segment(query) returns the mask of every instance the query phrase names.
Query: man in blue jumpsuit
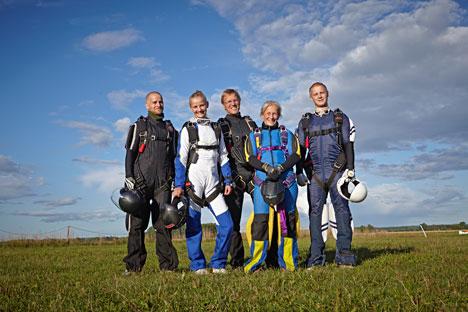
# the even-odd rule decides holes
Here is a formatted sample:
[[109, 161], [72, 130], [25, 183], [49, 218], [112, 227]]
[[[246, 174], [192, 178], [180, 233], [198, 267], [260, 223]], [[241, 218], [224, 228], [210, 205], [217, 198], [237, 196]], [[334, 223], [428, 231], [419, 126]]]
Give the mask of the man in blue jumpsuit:
[[[321, 233], [321, 218], [328, 191], [335, 211], [338, 234], [337, 235], [335, 261], [339, 266], [355, 266], [356, 258], [351, 251], [352, 232], [351, 225], [351, 216], [348, 201], [339, 195], [336, 184], [341, 176], [354, 177], [354, 146], [355, 129], [351, 120], [338, 109], [332, 112], [328, 105], [328, 91], [324, 83], [316, 82], [309, 88], [309, 94], [315, 106], [315, 112], [305, 114], [299, 123], [297, 131], [301, 150], [302, 162], [297, 167], [298, 183], [303, 186], [310, 180], [308, 187], [308, 195], [311, 243], [309, 256], [306, 264], [308, 268], [325, 265], [325, 245]], [[306, 170], [307, 178], [303, 175], [303, 170]]]
[[[272, 181], [281, 181], [285, 188], [284, 200], [278, 204], [276, 209], [279, 214], [281, 235], [278, 246], [278, 264], [281, 269], [293, 271], [297, 268], [298, 254], [296, 231], [296, 202], [298, 189], [292, 168], [300, 159], [300, 149], [296, 138], [293, 133], [278, 124], [278, 120], [281, 115], [281, 108], [277, 102], [267, 101], [260, 110], [263, 121], [262, 128], [251, 132], [245, 143], [245, 150], [247, 162], [255, 169], [254, 183], [254, 217], [252, 225], [252, 242], [250, 248], [251, 258], [245, 263], [244, 272], [254, 272], [260, 268], [267, 257], [269, 245], [269, 204], [265, 202], [261, 192], [261, 186], [267, 178]], [[278, 238], [272, 237], [272, 241]]]

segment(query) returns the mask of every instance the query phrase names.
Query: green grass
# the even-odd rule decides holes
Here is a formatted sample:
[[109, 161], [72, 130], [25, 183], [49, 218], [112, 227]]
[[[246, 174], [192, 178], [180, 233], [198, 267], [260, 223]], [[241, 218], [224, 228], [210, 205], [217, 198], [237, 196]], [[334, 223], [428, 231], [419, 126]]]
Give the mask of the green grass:
[[[299, 311], [468, 311], [468, 238], [454, 233], [431, 233], [426, 239], [421, 233], [373, 234], [356, 236], [353, 243], [354, 249], [359, 258], [359, 265], [353, 269], [338, 268], [332, 262], [334, 254], [334, 239], [327, 243], [327, 258], [330, 263], [324, 267], [308, 271], [302, 268], [295, 272], [282, 272], [278, 270], [268, 270], [248, 275], [240, 271], [232, 271], [225, 275], [198, 276], [189, 272], [184, 241], [175, 242], [181, 263], [179, 272], [158, 272], [153, 242], [147, 242], [148, 260], [142, 273], [126, 277], [122, 275], [124, 267], [122, 259], [126, 252], [125, 240], [90, 244], [71, 242], [70, 246], [63, 242], [6, 242], [0, 244], [0, 311], [209, 311], [274, 311], [278, 310]], [[302, 262], [305, 258], [308, 246], [308, 238], [302, 238], [299, 243]], [[211, 255], [214, 241], [204, 243], [205, 255]]]

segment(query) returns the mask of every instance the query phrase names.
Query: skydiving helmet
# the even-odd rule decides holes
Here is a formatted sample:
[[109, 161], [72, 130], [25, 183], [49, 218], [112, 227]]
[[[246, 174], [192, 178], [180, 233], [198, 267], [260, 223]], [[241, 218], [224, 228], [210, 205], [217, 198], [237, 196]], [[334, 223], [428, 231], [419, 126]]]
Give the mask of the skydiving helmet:
[[261, 192], [262, 196], [266, 203], [270, 205], [270, 206], [274, 206], [282, 202], [284, 199], [285, 188], [283, 184], [280, 180], [274, 181], [269, 180], [265, 180], [261, 185]]
[[184, 195], [180, 197], [176, 197], [172, 200], [171, 204], [166, 204], [162, 205], [161, 214], [160, 216], [164, 225], [168, 229], [175, 229], [179, 228], [185, 224], [188, 211], [189, 204], [187, 199]]
[[148, 205], [143, 194], [139, 190], [133, 189], [129, 189], [126, 187], [120, 189], [116, 189], [113, 193], [111, 197], [112, 202], [120, 209], [125, 212], [138, 217], [141, 213], [143, 209]]
[[357, 203], [362, 202], [367, 196], [367, 189], [366, 185], [355, 178], [350, 179], [346, 177], [341, 177], [337, 182], [337, 189], [339, 193], [343, 198], [352, 202]]

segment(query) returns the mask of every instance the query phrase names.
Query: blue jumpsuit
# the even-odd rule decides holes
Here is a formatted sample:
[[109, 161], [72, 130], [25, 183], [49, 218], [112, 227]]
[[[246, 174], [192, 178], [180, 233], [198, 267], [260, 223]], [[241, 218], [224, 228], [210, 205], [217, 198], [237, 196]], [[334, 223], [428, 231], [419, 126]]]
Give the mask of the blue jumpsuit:
[[[268, 234], [269, 205], [264, 200], [261, 193], [261, 183], [267, 178], [265, 172], [261, 169], [261, 165], [265, 163], [275, 166], [289, 164], [285, 166], [285, 171], [281, 174], [280, 179], [285, 187], [285, 193], [284, 200], [276, 207], [280, 215], [282, 209], [284, 218], [282, 222], [286, 231], [280, 229], [281, 237], [278, 242], [278, 265], [283, 269], [293, 271], [297, 268], [298, 256], [298, 250], [296, 232], [296, 218], [295, 213], [298, 188], [292, 168], [296, 162], [300, 160], [300, 151], [297, 139], [293, 133], [286, 129], [280, 130], [278, 125], [270, 127], [263, 125], [261, 130], [257, 129], [257, 138], [254, 131], [250, 133], [246, 143], [246, 160], [256, 169], [254, 178], [255, 184], [253, 199], [254, 203], [254, 219], [252, 225], [252, 243], [250, 247], [251, 258], [245, 263], [244, 272], [252, 272], [258, 269], [263, 263], [267, 257], [269, 245]], [[280, 138], [283, 134], [283, 140]]]
[[[321, 220], [323, 208], [329, 190], [331, 199], [335, 211], [338, 234], [337, 235], [335, 261], [338, 264], [355, 265], [356, 261], [355, 257], [350, 251], [352, 238], [351, 215], [347, 200], [340, 196], [337, 190], [336, 183], [346, 169], [354, 169], [354, 156], [352, 148], [355, 134], [355, 129], [351, 120], [343, 113], [342, 134], [342, 146], [338, 141], [338, 133], [332, 129], [337, 129], [335, 122], [334, 112], [330, 110], [322, 116], [313, 113], [308, 115], [299, 122], [298, 131], [298, 137], [304, 159], [304, 152], [308, 153], [310, 160], [309, 166], [306, 161], [303, 168], [309, 172], [310, 183], [308, 187], [309, 218], [310, 222], [309, 227], [311, 239], [310, 253], [306, 263], [308, 267], [325, 264], [325, 245], [321, 233]], [[341, 153], [346, 164], [336, 172], [335, 176], [325, 189], [321, 183], [327, 182], [332, 174], [335, 162]], [[352, 155], [345, 155], [344, 150], [349, 154], [352, 152]], [[314, 176], [310, 177], [310, 170]]]

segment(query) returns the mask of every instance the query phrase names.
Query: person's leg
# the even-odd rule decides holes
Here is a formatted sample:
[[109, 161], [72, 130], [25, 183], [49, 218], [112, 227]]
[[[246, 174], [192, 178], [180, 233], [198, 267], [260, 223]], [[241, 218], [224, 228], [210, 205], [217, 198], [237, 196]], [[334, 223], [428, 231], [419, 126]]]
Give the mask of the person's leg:
[[165, 191], [159, 193], [156, 197], [156, 203], [152, 216], [153, 226], [155, 230], [156, 234], [156, 254], [158, 258], [159, 262], [159, 266], [160, 270], [175, 270], [178, 265], [178, 257], [177, 252], [175, 248], [172, 243], [171, 230], [165, 228], [161, 218], [159, 218], [159, 212], [162, 205], [170, 202], [171, 195], [170, 191]]
[[224, 197], [226, 203], [229, 209], [230, 214], [233, 222], [233, 230], [231, 236], [231, 244], [229, 254], [230, 252], [231, 258], [230, 263], [233, 268], [242, 267], [244, 260], [244, 249], [240, 227], [244, 194], [243, 190], [234, 187], [233, 192], [229, 195]]
[[252, 240], [250, 248], [250, 257], [245, 264], [244, 269], [245, 272], [255, 272], [264, 262], [268, 252], [268, 230], [269, 210], [269, 206], [265, 203], [261, 194], [260, 186], [255, 186], [254, 193], [254, 218], [251, 229], [252, 229]]
[[128, 232], [127, 253], [123, 260], [126, 264], [126, 270], [130, 271], [139, 272], [143, 267], [146, 261], [147, 253], [145, 246], [144, 240], [145, 236], [145, 231], [148, 225], [149, 219], [150, 211], [148, 207], [146, 207], [143, 212], [141, 216], [137, 217], [129, 214], [126, 215], [126, 227]]
[[213, 254], [210, 261], [210, 264], [213, 269], [222, 269], [226, 267], [227, 259], [230, 246], [231, 242], [231, 237], [233, 228], [233, 224], [231, 216], [222, 194], [219, 194], [210, 204], [210, 210], [216, 220], [216, 226], [217, 232], [215, 246]]
[[[278, 247], [278, 262], [280, 267], [289, 271], [293, 271], [297, 268], [298, 262], [298, 249], [296, 231], [296, 203], [298, 192], [297, 184], [295, 183], [285, 190], [285, 198], [278, 208], [280, 219], [284, 218], [284, 225], [286, 228], [286, 233], [283, 233], [282, 227], [280, 225], [281, 236], [280, 243]], [[284, 211], [283, 217], [281, 217], [282, 211]]]
[[311, 238], [311, 242], [309, 254], [306, 264], [307, 267], [324, 265], [326, 260], [324, 251], [325, 249], [325, 244], [323, 240], [321, 229], [323, 207], [327, 197], [327, 193], [312, 179], [307, 190], [309, 209], [309, 229]]
[[336, 252], [335, 258], [335, 262], [340, 265], [348, 265], [352, 266], [356, 265], [356, 259], [355, 255], [351, 251], [352, 234], [351, 221], [351, 215], [348, 203], [348, 201], [339, 195], [336, 185], [336, 181], [339, 180], [337, 176], [330, 189], [330, 195], [333, 206], [335, 213], [337, 229]]

